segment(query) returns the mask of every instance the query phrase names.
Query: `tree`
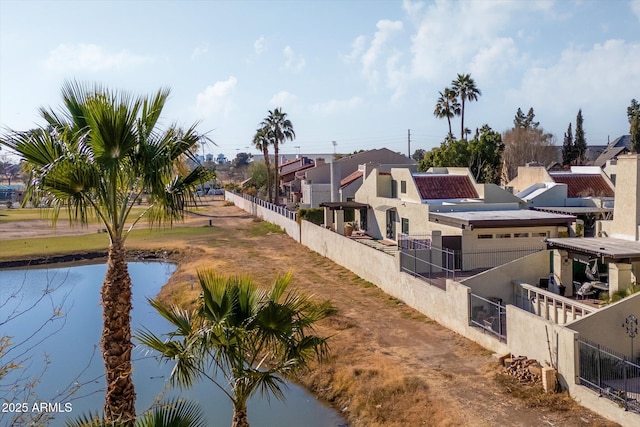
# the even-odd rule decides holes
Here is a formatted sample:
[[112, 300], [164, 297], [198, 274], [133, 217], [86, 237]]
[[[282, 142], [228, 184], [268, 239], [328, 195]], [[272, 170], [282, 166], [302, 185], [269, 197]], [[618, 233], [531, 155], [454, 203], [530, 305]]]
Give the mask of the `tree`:
[[418, 162], [422, 160], [424, 157], [426, 153], [426, 150], [422, 149], [416, 149], [411, 157], [414, 160]]
[[261, 124], [262, 127], [267, 129], [267, 135], [274, 148], [274, 169], [275, 201], [277, 204], [279, 197], [279, 146], [287, 140], [291, 141], [296, 138], [292, 123], [287, 117], [287, 113], [283, 113], [280, 108], [277, 108], [272, 111], [270, 109], [268, 115]]
[[[176, 362], [171, 375], [172, 384], [189, 388], [196, 380], [205, 378], [211, 381], [232, 401], [234, 409], [232, 427], [248, 427], [247, 412], [247, 400], [257, 392], [284, 399], [282, 388], [285, 378], [290, 378], [308, 366], [311, 360], [324, 358], [328, 353], [327, 338], [307, 334], [315, 323], [326, 316], [326, 310], [307, 297], [288, 290], [291, 274], [278, 277], [269, 291], [262, 290], [248, 277], [225, 277], [215, 274], [211, 269], [197, 272], [202, 291], [195, 309], [188, 311], [175, 306], [169, 307], [156, 300], [149, 302], [175, 329], [163, 340], [147, 330], [139, 333], [139, 340], [146, 346], [161, 353], [162, 360]], [[225, 382], [218, 381], [216, 374], [221, 374]]]
[[444, 93], [439, 91], [439, 95], [434, 111], [434, 115], [438, 118], [446, 118], [448, 122], [449, 135], [452, 135], [451, 118], [460, 114], [460, 105], [458, 102], [456, 92], [449, 88], [445, 88]]
[[11, 185], [13, 180], [17, 179], [20, 175], [21, 171], [21, 168], [19, 164], [15, 164], [5, 159], [4, 161], [0, 162], [0, 174], [2, 174], [7, 182], [7, 185]]
[[238, 152], [235, 159], [233, 160], [232, 165], [234, 167], [238, 168], [246, 166], [250, 165], [249, 164], [250, 154], [245, 152]]
[[630, 125], [631, 145], [631, 151], [634, 153], [640, 153], [640, 104], [635, 100], [637, 99], [632, 99], [630, 105], [627, 109], [627, 113], [628, 119]]
[[500, 133], [493, 131], [486, 123], [480, 130], [478, 135], [469, 143], [470, 159], [470, 168], [477, 182], [482, 183], [489, 183], [500, 184], [502, 173], [502, 166], [503, 162], [502, 157], [505, 148]]
[[266, 181], [268, 202], [273, 203], [271, 179], [269, 151], [268, 148], [271, 143], [269, 136], [269, 130], [264, 124], [258, 128], [255, 134], [253, 140], [253, 144], [257, 149], [262, 151], [264, 157], [264, 161], [267, 171]]
[[[165, 130], [159, 129], [158, 122], [170, 91], [162, 88], [154, 96], [142, 97], [107, 89], [99, 85], [83, 85], [76, 82], [66, 82], [62, 89], [64, 108], [60, 114], [41, 107], [40, 112], [49, 125], [34, 132], [11, 131], [0, 142], [20, 155], [30, 166], [30, 177], [27, 187], [27, 197], [36, 207], [45, 203], [53, 208], [53, 223], [57, 220], [61, 209], [66, 208], [71, 221], [86, 225], [90, 216], [94, 215], [102, 222], [109, 236], [108, 263], [105, 279], [101, 289], [101, 304], [103, 308], [103, 324], [101, 347], [106, 373], [105, 419], [131, 426], [135, 420], [135, 393], [132, 379], [130, 315], [131, 308], [131, 283], [126, 261], [125, 241], [132, 228], [145, 216], [153, 223], [170, 223], [183, 217], [187, 202], [196, 203], [194, 196], [197, 185], [209, 179], [210, 173], [200, 165], [189, 172], [181, 171], [180, 160], [184, 155], [192, 155], [194, 147], [205, 137], [197, 133], [194, 126], [184, 130], [171, 125]], [[130, 211], [145, 194], [150, 204], [143, 214], [129, 222]]]
[[567, 131], [564, 135], [563, 147], [562, 148], [562, 162], [565, 166], [573, 164], [577, 158], [575, 144], [573, 140], [572, 129], [572, 125], [573, 124], [569, 123]]
[[500, 134], [492, 130], [486, 123], [478, 132], [477, 136], [470, 143], [462, 139], [456, 140], [452, 138], [445, 139], [440, 146], [426, 153], [418, 168], [421, 171], [426, 171], [432, 167], [468, 167], [477, 182], [486, 183], [496, 183], [500, 182], [502, 163], [502, 154], [504, 150], [504, 145]]
[[587, 144], [585, 134], [583, 127], [583, 118], [581, 108], [577, 114], [576, 121], [576, 125], [574, 143], [575, 155], [576, 159], [575, 159], [578, 164], [584, 164], [586, 160], [586, 156]]
[[544, 131], [539, 122], [535, 122], [535, 114], [533, 108], [530, 108], [526, 116], [522, 112], [519, 107], [514, 119], [514, 127], [502, 133], [502, 141], [505, 146], [503, 154], [503, 159], [504, 163], [503, 172], [504, 180], [507, 182], [516, 177], [518, 166], [523, 166], [530, 162], [536, 162], [547, 165], [557, 160], [557, 153], [554, 146], [554, 136], [550, 133]]
[[465, 109], [466, 100], [472, 101], [476, 101], [481, 94], [481, 91], [476, 87], [475, 82], [471, 77], [470, 74], [458, 74], [456, 79], [452, 81], [452, 87], [457, 97], [459, 97], [461, 106], [460, 114], [461, 118], [461, 139], [466, 139], [466, 130], [464, 125]]

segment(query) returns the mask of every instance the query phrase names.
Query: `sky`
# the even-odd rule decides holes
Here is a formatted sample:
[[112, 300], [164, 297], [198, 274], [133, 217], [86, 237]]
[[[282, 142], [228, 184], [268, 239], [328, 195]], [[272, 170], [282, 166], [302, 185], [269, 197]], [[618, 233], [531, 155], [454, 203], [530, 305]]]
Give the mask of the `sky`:
[[[282, 108], [292, 122], [297, 138], [283, 144], [282, 153], [332, 153], [349, 153], [362, 149], [386, 148], [404, 153], [437, 147], [448, 132], [447, 121], [433, 116], [437, 97], [460, 74], [470, 74], [482, 94], [477, 101], [466, 104], [465, 126], [474, 129], [486, 124], [499, 133], [512, 127], [516, 110], [533, 108], [541, 127], [554, 134], [559, 145], [570, 122], [574, 128], [578, 110], [582, 109], [587, 145], [601, 145], [629, 132], [626, 110], [632, 98], [640, 99], [640, 0], [574, 0], [542, 1], [509, 0], [445, 1], [344, 0], [234, 1], [157, 1], [153, 0], [67, 1], [0, 0], [0, 131], [29, 129], [44, 124], [37, 110], [43, 106], [57, 109], [61, 104], [61, 88], [65, 81], [94, 82], [138, 95], [150, 95], [167, 86], [172, 90], [161, 123], [188, 126], [194, 123], [217, 144], [205, 147], [205, 152], [233, 157], [239, 152], [259, 153], [251, 144], [258, 125], [275, 108]], [[459, 117], [452, 124], [455, 135], [459, 135]]]

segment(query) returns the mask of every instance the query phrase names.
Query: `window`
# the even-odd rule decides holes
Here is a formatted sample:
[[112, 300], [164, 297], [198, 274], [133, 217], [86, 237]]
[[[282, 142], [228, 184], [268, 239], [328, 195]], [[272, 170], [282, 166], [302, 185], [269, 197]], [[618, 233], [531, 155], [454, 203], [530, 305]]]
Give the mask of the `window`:
[[548, 237], [548, 232], [533, 232], [532, 234], [531, 232], [531, 237]]
[[500, 234], [496, 234], [496, 238], [502, 239], [511, 238], [511, 234], [509, 233], [498, 233]]
[[409, 234], [409, 219], [407, 218], [403, 218], [401, 219], [402, 229], [402, 233], [407, 234]]
[[391, 180], [391, 198], [397, 198], [398, 196], [398, 184], [396, 180]]
[[519, 232], [521, 233], [514, 233], [513, 236], [515, 238], [525, 238], [529, 237], [529, 233]]
[[406, 181], [402, 180], [400, 183], [401, 188], [400, 191], [402, 194], [406, 194], [407, 190], [406, 189]]
[[476, 237], [479, 239], [492, 239], [493, 237], [493, 235], [491, 234], [480, 234]]

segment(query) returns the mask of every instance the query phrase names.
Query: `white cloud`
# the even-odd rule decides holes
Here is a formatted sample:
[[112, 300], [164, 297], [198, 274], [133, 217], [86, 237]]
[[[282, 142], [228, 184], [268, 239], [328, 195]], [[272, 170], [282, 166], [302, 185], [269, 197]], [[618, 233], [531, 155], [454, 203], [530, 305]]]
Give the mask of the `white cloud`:
[[630, 5], [633, 12], [635, 14], [639, 21], [640, 21], [640, 0], [631, 0]]
[[265, 37], [261, 35], [254, 43], [254, 49], [256, 54], [259, 55], [266, 51], [267, 47]]
[[486, 80], [495, 79], [508, 72], [511, 67], [521, 62], [518, 50], [513, 39], [509, 38], [498, 38], [490, 45], [485, 47], [481, 47], [473, 57], [470, 65], [469, 70], [473, 76], [478, 78], [478, 80]]
[[207, 53], [209, 45], [207, 43], [203, 43], [195, 48], [192, 53], [191, 58], [191, 59], [195, 59]]
[[507, 2], [497, 1], [475, 2], [454, 2], [437, 1], [424, 9], [405, 6], [411, 21], [417, 24], [412, 40], [412, 73], [414, 77], [435, 81], [449, 80], [456, 73], [469, 72], [470, 63], [475, 62], [478, 69], [487, 71], [488, 63], [482, 59], [488, 58], [500, 50], [515, 54], [515, 44], [508, 46], [501, 34], [512, 22], [512, 12], [521, 13], [520, 8], [540, 9], [541, 5], [524, 2]]
[[283, 50], [283, 53], [285, 57], [285, 68], [298, 72], [304, 68], [305, 64], [305, 60], [302, 55], [296, 54], [290, 46], [286, 46]]
[[80, 71], [84, 70], [94, 72], [108, 70], [118, 70], [128, 68], [132, 68], [150, 61], [150, 58], [133, 54], [125, 50], [118, 52], [107, 52], [101, 46], [93, 44], [60, 44], [55, 49], [50, 52], [48, 57], [45, 62], [45, 67], [52, 70], [63, 71]]
[[[549, 66], [532, 68], [524, 74], [521, 88], [508, 94], [513, 100], [520, 100], [522, 105], [534, 105], [537, 111], [545, 111], [551, 117], [564, 115], [563, 119], [566, 123], [574, 117], [565, 115], [570, 110], [574, 115], [581, 106], [590, 105], [592, 109], [583, 112], [602, 121], [625, 113], [615, 106], [627, 105], [633, 94], [640, 93], [640, 82], [637, 78], [637, 70], [640, 70], [640, 43], [628, 43], [622, 40], [608, 40], [589, 49], [573, 47], [564, 50], [557, 62]], [[610, 132], [619, 132], [617, 128]], [[622, 81], [624, 89], [620, 90]]]
[[350, 62], [359, 59], [363, 52], [365, 48], [366, 40], [365, 36], [361, 35], [352, 41], [351, 52], [343, 58], [348, 62]]
[[275, 107], [293, 107], [297, 101], [297, 97], [293, 94], [286, 91], [281, 91], [276, 94], [270, 99], [269, 104]]
[[312, 112], [326, 115], [349, 112], [355, 109], [363, 103], [363, 99], [357, 96], [349, 99], [341, 100], [332, 100], [322, 103], [315, 104], [310, 107]]
[[195, 109], [197, 114], [202, 117], [210, 117], [216, 114], [222, 114], [225, 118], [233, 108], [232, 94], [237, 84], [237, 78], [233, 76], [224, 81], [218, 81], [212, 86], [207, 86], [204, 91], [198, 94], [196, 98], [196, 105]]
[[369, 47], [362, 56], [363, 73], [374, 87], [378, 85], [379, 81], [379, 71], [375, 68], [379, 59], [386, 51], [386, 45], [396, 32], [402, 31], [403, 27], [403, 23], [399, 21], [379, 20], [376, 26], [378, 30], [377, 30]]

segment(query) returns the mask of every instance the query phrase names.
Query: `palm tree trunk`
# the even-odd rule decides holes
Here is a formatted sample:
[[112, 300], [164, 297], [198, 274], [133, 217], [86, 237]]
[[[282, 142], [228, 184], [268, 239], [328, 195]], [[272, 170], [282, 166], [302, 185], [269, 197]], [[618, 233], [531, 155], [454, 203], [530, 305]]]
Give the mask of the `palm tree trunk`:
[[[263, 147], [263, 152], [265, 163], [265, 164], [267, 171], [267, 192], [268, 200], [271, 204], [272, 200], [272, 192], [271, 179], [270, 162], [269, 157], [268, 150], [265, 145], [265, 147]], [[263, 142], [264, 145], [267, 142]]]
[[109, 248], [107, 273], [101, 290], [103, 310], [103, 327], [101, 344], [106, 374], [106, 383], [105, 418], [110, 421], [118, 420], [124, 422], [126, 426], [133, 426], [135, 419], [135, 400], [136, 396], [132, 379], [131, 350], [132, 352], [130, 315], [132, 307], [131, 296], [131, 281], [127, 267], [123, 242], [119, 239], [113, 239]]
[[447, 115], [448, 124], [449, 130], [449, 135], [452, 135], [451, 118], [451, 117]]
[[464, 116], [465, 104], [465, 100], [463, 96], [461, 104], [462, 107], [461, 110], [461, 140], [466, 140], [466, 136], [464, 130]]
[[274, 154], [275, 158], [274, 163], [274, 186], [275, 190], [274, 199], [274, 203], [278, 205], [279, 199], [279, 173], [278, 169], [279, 163], [279, 144], [277, 138], [274, 142]]
[[240, 408], [235, 406], [234, 405], [234, 410], [232, 422], [231, 427], [250, 427], [248, 420], [247, 414], [247, 410], [246, 406]]

